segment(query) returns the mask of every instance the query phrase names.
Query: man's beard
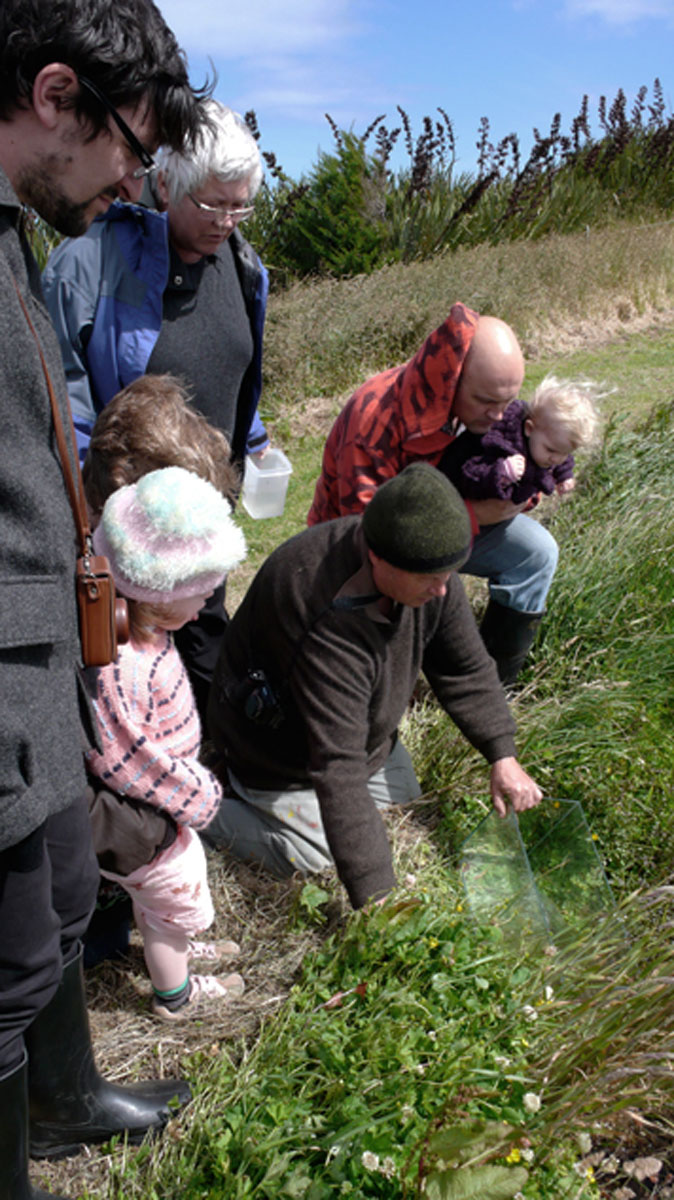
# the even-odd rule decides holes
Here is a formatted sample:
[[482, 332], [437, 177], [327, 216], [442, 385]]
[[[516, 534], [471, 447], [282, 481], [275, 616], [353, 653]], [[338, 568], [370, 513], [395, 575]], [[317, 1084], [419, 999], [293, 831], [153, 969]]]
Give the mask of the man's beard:
[[94, 198], [78, 204], [69, 199], [59, 187], [54, 177], [57, 172], [49, 170], [50, 166], [55, 166], [56, 156], [53, 156], [54, 161], [48, 157], [43, 164], [24, 167], [17, 180], [17, 192], [23, 201], [35, 210], [49, 225], [62, 234], [69, 237], [78, 237], [86, 232], [93, 218], [87, 211]]

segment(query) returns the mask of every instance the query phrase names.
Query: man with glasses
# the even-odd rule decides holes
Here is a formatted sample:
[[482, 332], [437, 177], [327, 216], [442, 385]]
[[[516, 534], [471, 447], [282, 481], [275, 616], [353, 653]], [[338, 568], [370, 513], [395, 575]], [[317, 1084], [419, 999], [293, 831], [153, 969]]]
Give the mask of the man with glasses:
[[[238, 228], [253, 211], [253, 202], [262, 180], [262, 164], [257, 142], [243, 120], [230, 109], [211, 99], [205, 106], [208, 118], [192, 151], [166, 150], [159, 155], [159, 170], [150, 180], [159, 212], [133, 203], [114, 204], [83, 238], [60, 245], [50, 258], [43, 279], [46, 300], [60, 341], [80, 453], [83, 459], [96, 416], [120, 389], [144, 373], [179, 375], [188, 386], [195, 407], [228, 438], [234, 463], [265, 450], [269, 440], [257, 413], [262, 373], [262, 339], [268, 287], [267, 272]], [[181, 630], [175, 641], [185, 662], [204, 726], [208, 694], [226, 618], [223, 588], [217, 590], [197, 619]], [[138, 201], [142, 187], [128, 177], [121, 195], [125, 201]]]
[[67, 393], [59, 348], [42, 296], [39, 274], [25, 234], [31, 208], [62, 233], [78, 236], [153, 164], [153, 151], [161, 143], [177, 149], [194, 140], [203, 119], [201, 101], [189, 84], [183, 56], [157, 8], [148, 0], [6, 0], [0, 5], [0, 269], [3, 293], [0, 359], [3, 431], [0, 469], [0, 684], [3, 704], [0, 723], [0, 1200], [29, 1200], [46, 1194], [30, 1187], [27, 1154], [56, 1158], [77, 1151], [82, 1143], [105, 1141], [128, 1130], [132, 1141], [165, 1124], [173, 1097], [184, 1102], [190, 1091], [182, 1082], [162, 1081], [124, 1088], [102, 1079], [94, 1065], [81, 972], [81, 942], [96, 894], [98, 871], [92, 850], [82, 763], [82, 725], [96, 738], [81, 677], [75, 596], [75, 528], [55, 440], [49, 388], [68, 427]]

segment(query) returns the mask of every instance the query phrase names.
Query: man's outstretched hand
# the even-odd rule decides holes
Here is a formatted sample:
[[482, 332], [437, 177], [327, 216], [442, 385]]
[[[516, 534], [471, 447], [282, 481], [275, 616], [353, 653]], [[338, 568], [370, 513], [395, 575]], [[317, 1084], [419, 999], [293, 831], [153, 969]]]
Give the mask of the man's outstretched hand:
[[515, 757], [506, 757], [493, 763], [491, 768], [490, 787], [492, 801], [495, 809], [499, 816], [504, 817], [508, 814], [508, 801], [515, 812], [521, 812], [538, 805], [542, 798], [542, 791], [535, 782], [521, 767]]

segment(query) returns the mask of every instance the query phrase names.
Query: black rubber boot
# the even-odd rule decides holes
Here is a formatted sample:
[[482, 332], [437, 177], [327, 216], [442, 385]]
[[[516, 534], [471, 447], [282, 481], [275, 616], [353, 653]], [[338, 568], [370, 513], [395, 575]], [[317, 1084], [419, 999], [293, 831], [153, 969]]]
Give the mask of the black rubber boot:
[[129, 1141], [137, 1143], [149, 1132], [161, 1129], [177, 1107], [191, 1099], [189, 1086], [181, 1080], [149, 1081], [125, 1088], [105, 1080], [95, 1067], [86, 1007], [81, 954], [64, 969], [59, 988], [47, 1007], [40, 1013], [26, 1033], [25, 1040], [28, 1052], [28, 1078], [30, 1117], [30, 1155], [34, 1158], [60, 1158], [78, 1152], [82, 1144], [104, 1142], [116, 1134], [128, 1133]]
[[28, 1112], [27, 1059], [11, 1073], [0, 1079], [0, 1196], [0, 1200], [66, 1200], [66, 1198], [31, 1187], [28, 1172]]
[[495, 660], [500, 680], [505, 685], [512, 685], [519, 675], [535, 637], [544, 613], [523, 612], [501, 605], [491, 598], [480, 626], [480, 632], [487, 651]]

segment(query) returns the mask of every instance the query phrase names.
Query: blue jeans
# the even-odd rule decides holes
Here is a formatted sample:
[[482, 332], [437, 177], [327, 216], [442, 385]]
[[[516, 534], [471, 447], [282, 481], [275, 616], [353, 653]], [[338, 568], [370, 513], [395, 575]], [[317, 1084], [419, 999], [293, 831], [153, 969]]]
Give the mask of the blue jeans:
[[544, 611], [546, 598], [555, 573], [558, 557], [558, 546], [551, 534], [537, 520], [519, 513], [512, 519], [488, 526], [483, 526], [475, 539], [470, 557], [461, 569], [461, 573], [488, 579], [491, 598], [504, 607], [527, 613], [540, 613]]

